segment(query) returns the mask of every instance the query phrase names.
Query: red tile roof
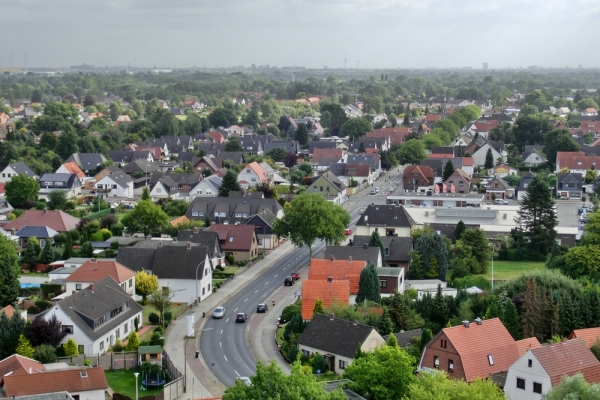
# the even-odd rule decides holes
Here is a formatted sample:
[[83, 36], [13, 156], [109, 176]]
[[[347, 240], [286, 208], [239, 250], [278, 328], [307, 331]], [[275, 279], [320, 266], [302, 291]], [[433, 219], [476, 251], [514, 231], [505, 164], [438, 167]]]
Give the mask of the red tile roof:
[[365, 136], [375, 138], [379, 137], [391, 140], [391, 145], [400, 145], [404, 141], [405, 137], [409, 135], [410, 131], [408, 127], [392, 127], [388, 128], [375, 129], [373, 132], [367, 132]]
[[442, 118], [440, 114], [429, 114], [425, 116], [425, 121], [430, 122], [434, 122]]
[[594, 327], [596, 328], [579, 329], [575, 330], [570, 334], [568, 338], [569, 340], [577, 338], [582, 338], [587, 344], [590, 348], [600, 337], [600, 327]]
[[321, 158], [341, 159], [343, 155], [343, 150], [341, 149], [321, 148], [315, 148], [313, 151], [312, 160], [313, 162], [318, 163]]
[[575, 339], [564, 342], [545, 346], [531, 350], [532, 353], [540, 363], [550, 378], [553, 386], [557, 385], [564, 375], [571, 376], [581, 372], [588, 383], [595, 383], [600, 382], [600, 364], [583, 339]]
[[71, 174], [75, 174], [78, 178], [82, 178], [85, 177], [85, 174], [74, 161], [70, 162], [67, 162], [63, 164], [62, 165]]
[[10, 376], [25, 375], [30, 373], [37, 373], [45, 370], [45, 367], [39, 362], [35, 360], [28, 358], [22, 356], [17, 354], [14, 354], [0, 361], [0, 385], [1, 387], [2, 382], [1, 378], [5, 376], [10, 373]]
[[62, 391], [73, 392], [81, 392], [108, 389], [108, 384], [103, 369], [99, 367], [94, 368], [70, 369], [67, 370], [49, 371], [33, 375], [27, 375], [5, 376], [4, 379], [6, 395], [9, 398], [14, 397], [58, 392]]
[[16, 311], [13, 306], [9, 304], [9, 305], [1, 309], [0, 310], [0, 314], [4, 313], [8, 318], [11, 318], [14, 314]]
[[118, 283], [122, 283], [136, 276], [136, 272], [115, 261], [106, 261], [93, 259], [81, 265], [78, 269], [65, 279], [66, 282], [76, 282], [95, 283], [109, 276], [113, 278]]
[[517, 349], [520, 357], [521, 356], [526, 352], [526, 351], [537, 348], [541, 347], [541, 345], [539, 341], [536, 337], [531, 337], [533, 338], [524, 339], [517, 341], [516, 340]]
[[255, 236], [255, 227], [250, 225], [238, 225], [212, 224], [209, 229], [211, 232], [217, 232], [221, 246], [223, 251], [250, 251], [254, 245], [253, 239]]
[[61, 211], [51, 210], [35, 210], [31, 209], [4, 226], [3, 228], [8, 231], [15, 229], [16, 232], [25, 226], [46, 226], [51, 228], [58, 232], [67, 232], [75, 228], [79, 222], [79, 219], [72, 216]]
[[353, 261], [345, 260], [317, 259], [312, 259], [310, 265], [308, 280], [315, 280], [326, 281], [330, 276], [336, 281], [346, 280], [349, 282], [350, 294], [358, 294], [358, 285], [361, 271], [366, 267], [366, 261], [351, 260]]
[[600, 167], [600, 156], [586, 156], [584, 152], [557, 152], [557, 169], [567, 168], [570, 170], [576, 170], [589, 169], [593, 165], [595, 169]]
[[171, 221], [170, 220], [170, 225], [174, 227], [178, 227], [176, 226], [182, 223], [188, 223], [189, 221], [189, 220], [185, 215], [180, 217], [179, 217]]
[[[506, 371], [519, 357], [517, 346], [513, 338], [498, 318], [483, 320], [481, 326], [474, 322], [470, 323], [468, 328], [462, 325], [443, 329], [442, 331], [460, 356], [464, 371], [466, 381], [469, 382], [477, 378], [487, 378], [492, 373]], [[488, 354], [492, 356], [493, 366], [488, 362]]]
[[415, 173], [420, 174], [428, 180], [428, 184], [432, 184], [435, 177], [435, 173], [430, 166], [425, 166], [413, 165], [409, 165], [405, 167], [403, 174], [403, 179], [407, 179]]
[[302, 292], [301, 296], [302, 302], [302, 316], [303, 320], [308, 320], [312, 319], [314, 307], [317, 299], [321, 300], [324, 308], [326, 308], [336, 303], [349, 304], [350, 288], [349, 281], [345, 280], [333, 281], [318, 281], [309, 279], [302, 282]]

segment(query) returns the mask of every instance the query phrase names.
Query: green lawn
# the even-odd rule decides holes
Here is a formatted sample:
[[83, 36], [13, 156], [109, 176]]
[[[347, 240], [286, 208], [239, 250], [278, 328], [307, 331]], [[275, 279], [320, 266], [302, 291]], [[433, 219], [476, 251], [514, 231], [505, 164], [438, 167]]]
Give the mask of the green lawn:
[[[150, 324], [148, 319], [150, 314], [153, 313], [160, 314], [153, 306], [149, 301], [143, 308], [143, 325], [148, 325]], [[187, 304], [181, 303], [173, 303], [173, 304], [170, 310], [174, 319], [188, 309]]]
[[147, 341], [149, 342], [154, 332], [155, 328], [150, 328], [140, 336], [139, 335], [139, 340], [140, 342]]
[[283, 336], [286, 324], [282, 324], [277, 330], [276, 333], [276, 342], [281, 346], [282, 346], [284, 341]]
[[[516, 277], [529, 270], [537, 270], [545, 268], [545, 262], [508, 261], [494, 261], [494, 280], [508, 280]], [[492, 277], [492, 272], [491, 263], [490, 263], [487, 274], [484, 276], [490, 280]]]
[[[110, 371], [105, 371], [106, 378], [111, 389], [115, 392], [129, 397], [135, 400], [136, 390], [136, 380], [132, 370], [125, 370]], [[155, 395], [162, 392], [163, 388], [157, 389], [148, 388], [148, 390], [142, 390], [142, 375], [138, 376], [138, 395], [139, 397]], [[168, 375], [167, 380], [168, 382]]]

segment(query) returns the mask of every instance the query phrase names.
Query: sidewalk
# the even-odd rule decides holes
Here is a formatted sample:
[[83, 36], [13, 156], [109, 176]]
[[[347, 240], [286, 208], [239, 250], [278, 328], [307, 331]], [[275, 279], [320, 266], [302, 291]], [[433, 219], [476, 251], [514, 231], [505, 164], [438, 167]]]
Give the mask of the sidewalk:
[[[209, 368], [205, 365], [201, 353], [198, 359], [195, 358], [197, 342], [199, 338], [186, 340], [186, 318], [185, 314], [171, 323], [165, 334], [165, 348], [174, 364], [183, 374], [187, 373], [187, 393], [179, 398], [183, 399], [202, 398], [222, 395], [225, 388], [213, 375]], [[201, 332], [204, 321], [202, 317], [202, 311], [209, 315], [215, 307], [225, 302], [247, 283], [255, 279], [267, 269], [274, 265], [279, 259], [293, 249], [291, 242], [287, 241], [276, 249], [271, 251], [267, 258], [254, 262], [252, 266], [248, 268], [219, 289], [205, 300], [189, 310], [196, 312], [194, 326], [195, 332]], [[270, 309], [266, 315], [271, 316], [276, 314]], [[261, 354], [256, 358], [263, 359], [262, 352], [257, 352]], [[277, 304], [274, 311], [281, 313], [281, 309], [277, 311]], [[295, 284], [292, 288], [299, 288]], [[287, 305], [292, 301], [288, 300]]]

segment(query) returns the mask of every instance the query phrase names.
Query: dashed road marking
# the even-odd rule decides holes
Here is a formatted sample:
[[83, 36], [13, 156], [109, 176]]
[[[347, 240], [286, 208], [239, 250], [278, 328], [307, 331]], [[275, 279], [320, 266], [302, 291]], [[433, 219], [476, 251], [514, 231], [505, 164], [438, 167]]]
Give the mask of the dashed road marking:
[[222, 347], [222, 342], [220, 342], [220, 347]]
[[[226, 324], [229, 320], [229, 319], [228, 317], [226, 320]], [[235, 310], [234, 309], [234, 311], [235, 311]]]
[[258, 290], [257, 290], [253, 293], [258, 293], [260, 291]]
[[273, 277], [275, 278], [279, 275], [277, 274]]
[[247, 298], [243, 301], [246, 302], [247, 302], [248, 298]]
[[239, 378], [240, 376], [240, 375], [235, 369], [234, 371]]
[[237, 308], [235, 308], [234, 311], [235, 312], [239, 309]]
[[225, 362], [226, 361], [228, 361], [227, 357], [224, 355]]
[[220, 333], [222, 336], [223, 332], [223, 328]]

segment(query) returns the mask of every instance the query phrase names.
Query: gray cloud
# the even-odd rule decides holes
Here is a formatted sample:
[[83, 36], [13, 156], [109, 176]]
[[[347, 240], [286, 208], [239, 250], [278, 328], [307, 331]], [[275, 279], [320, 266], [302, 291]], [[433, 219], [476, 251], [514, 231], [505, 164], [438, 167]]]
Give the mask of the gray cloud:
[[327, 65], [331, 68], [343, 67], [344, 51], [347, 51], [348, 67], [356, 67], [357, 59], [361, 68], [438, 67], [481, 66], [482, 62], [489, 62], [491, 67], [539, 65], [560, 67], [582, 63], [587, 67], [600, 67], [600, 56], [595, 50], [598, 22], [600, 18], [600, 2], [591, 0], [554, 1], [531, 0], [486, 2], [471, 0], [260, 0], [249, 1], [231, 0], [217, 1], [195, 0], [129, 0], [97, 2], [74, 0], [20, 0], [4, 4], [0, 35], [3, 39], [0, 66], [7, 66], [13, 53], [13, 66], [23, 66], [23, 53], [28, 53], [29, 66], [67, 66], [80, 63], [149, 66], [225, 66], [258, 64], [283, 65], [301, 65], [318, 68]]

